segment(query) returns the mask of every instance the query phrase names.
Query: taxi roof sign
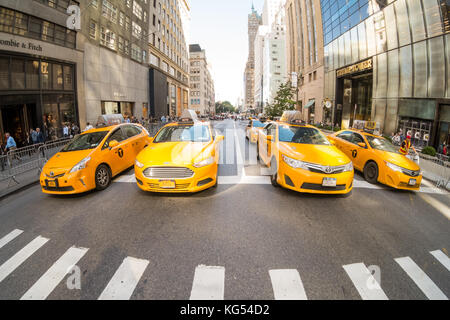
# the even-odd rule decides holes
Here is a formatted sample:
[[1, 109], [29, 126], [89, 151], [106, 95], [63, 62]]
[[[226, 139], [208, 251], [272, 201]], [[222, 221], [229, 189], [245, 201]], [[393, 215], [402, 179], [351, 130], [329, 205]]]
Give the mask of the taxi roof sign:
[[185, 109], [187, 110], [184, 110], [180, 118], [180, 122], [196, 122], [200, 121], [198, 119], [197, 113], [193, 110], [189, 109]]
[[283, 114], [280, 119], [280, 122], [292, 123], [299, 124], [304, 124], [304, 122], [302, 119], [302, 115], [300, 111], [297, 111], [293, 110], [291, 111], [284, 111]]
[[124, 118], [122, 114], [108, 114], [106, 115], [102, 115], [98, 117], [97, 124], [96, 126], [99, 127], [107, 127], [119, 124], [124, 123]]
[[365, 132], [377, 135], [381, 134], [380, 133], [380, 124], [376, 122], [372, 121], [354, 120], [353, 125], [353, 129], [361, 130]]

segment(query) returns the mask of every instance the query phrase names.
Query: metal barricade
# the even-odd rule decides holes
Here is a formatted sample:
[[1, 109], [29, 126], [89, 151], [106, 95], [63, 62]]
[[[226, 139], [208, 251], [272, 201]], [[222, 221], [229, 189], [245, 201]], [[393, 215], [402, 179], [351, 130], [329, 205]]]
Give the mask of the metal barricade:
[[424, 154], [420, 154], [421, 161], [420, 162], [421, 169], [424, 171], [424, 176], [429, 179], [435, 182], [438, 187], [444, 186], [443, 187], [449, 188], [450, 182], [450, 157], [438, 154], [434, 157]]
[[63, 139], [55, 140], [49, 143], [43, 144], [45, 145], [40, 146], [38, 152], [40, 160], [41, 159], [49, 160], [49, 159], [61, 150], [61, 148], [68, 144], [72, 139], [70, 138], [65, 138], [67, 139]]
[[37, 152], [39, 148], [44, 144], [41, 143], [33, 145], [24, 147], [10, 150], [7, 154], [7, 161], [10, 168], [12, 168], [17, 165], [37, 159], [39, 157]]

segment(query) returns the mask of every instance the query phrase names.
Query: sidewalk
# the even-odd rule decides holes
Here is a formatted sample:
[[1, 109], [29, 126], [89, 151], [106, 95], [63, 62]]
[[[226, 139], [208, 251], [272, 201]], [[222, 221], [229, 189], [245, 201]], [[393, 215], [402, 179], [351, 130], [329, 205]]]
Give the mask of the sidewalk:
[[[0, 199], [18, 190], [30, 185], [39, 181], [39, 173], [40, 175], [39, 169], [35, 169], [23, 173], [14, 177], [14, 179], [10, 178], [0, 181]], [[0, 170], [0, 176], [2, 173]]]

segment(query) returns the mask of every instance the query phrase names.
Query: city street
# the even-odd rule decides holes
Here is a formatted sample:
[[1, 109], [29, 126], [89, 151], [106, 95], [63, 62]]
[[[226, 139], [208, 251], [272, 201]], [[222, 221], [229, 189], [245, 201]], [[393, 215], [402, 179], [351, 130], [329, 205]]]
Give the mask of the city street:
[[[425, 181], [420, 192], [397, 191], [381, 185], [369, 185], [359, 173], [355, 174], [354, 188], [350, 196], [308, 195], [273, 187], [263, 168], [256, 164], [256, 148], [245, 139], [245, 122], [226, 120], [215, 123], [215, 129], [224, 135], [218, 186], [193, 195], [173, 195], [145, 193], [136, 186], [132, 169], [117, 177], [107, 190], [74, 196], [50, 196], [42, 193], [38, 184], [0, 200], [0, 299], [74, 299], [122, 298], [160, 300], [183, 300], [199, 298], [265, 300], [286, 297], [315, 300], [320, 299], [448, 299], [450, 295], [450, 231], [450, 194]], [[74, 289], [67, 285], [67, 267], [73, 264], [80, 268], [81, 287]], [[381, 287], [367, 291], [367, 282], [373, 277], [366, 274], [368, 269]]]

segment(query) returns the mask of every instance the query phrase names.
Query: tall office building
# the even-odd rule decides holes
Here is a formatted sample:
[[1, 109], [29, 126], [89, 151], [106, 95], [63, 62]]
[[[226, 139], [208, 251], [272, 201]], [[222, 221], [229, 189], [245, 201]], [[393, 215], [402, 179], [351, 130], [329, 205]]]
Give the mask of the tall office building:
[[[83, 129], [87, 122], [95, 123], [101, 114], [120, 113], [130, 116], [141, 116], [148, 102], [147, 32], [148, 28], [148, 17], [147, 0], [122, 1], [114, 0], [51, 0], [3, 0], [0, 4], [0, 133], [10, 132], [15, 138], [19, 145], [23, 145], [27, 133], [32, 128], [42, 128], [48, 140], [62, 137], [62, 128], [65, 123], [76, 123]], [[70, 19], [67, 10], [70, 5], [79, 7], [80, 16], [75, 15]], [[73, 17], [81, 23], [77, 30], [72, 30]]]
[[248, 41], [249, 53], [244, 75], [245, 97], [245, 110], [249, 110], [254, 109], [254, 74], [255, 62], [254, 43], [259, 27], [262, 23], [262, 18], [252, 6], [252, 12], [248, 16]]
[[297, 109], [301, 111], [305, 120], [315, 123], [325, 121], [327, 117], [326, 109], [323, 108], [324, 103], [323, 90], [324, 81], [323, 52], [323, 44], [322, 21], [320, 4], [320, 0], [287, 0], [286, 5], [287, 35], [287, 66], [289, 75], [298, 77], [297, 100]]
[[323, 17], [325, 66], [325, 97], [331, 100], [335, 107], [335, 122], [345, 128], [351, 126], [354, 120], [371, 120], [379, 122], [385, 134], [391, 134], [400, 129], [412, 135], [413, 143], [420, 146], [429, 145], [437, 147], [444, 142], [448, 144], [450, 137], [450, 44], [449, 3], [444, 0], [350, 0], [346, 1], [320, 0]]
[[159, 119], [162, 115], [180, 116], [184, 109], [188, 108], [189, 100], [189, 60], [187, 44], [184, 32], [184, 29], [189, 21], [189, 12], [190, 8], [187, 0], [149, 0], [150, 5], [149, 26], [149, 60], [150, 64], [149, 89], [150, 115]]
[[192, 109], [202, 116], [213, 115], [215, 114], [215, 95], [214, 82], [211, 73], [211, 67], [206, 58], [206, 53], [198, 44], [190, 45], [190, 109]]

